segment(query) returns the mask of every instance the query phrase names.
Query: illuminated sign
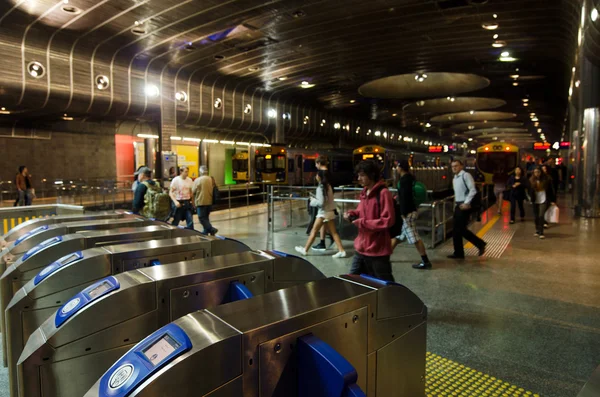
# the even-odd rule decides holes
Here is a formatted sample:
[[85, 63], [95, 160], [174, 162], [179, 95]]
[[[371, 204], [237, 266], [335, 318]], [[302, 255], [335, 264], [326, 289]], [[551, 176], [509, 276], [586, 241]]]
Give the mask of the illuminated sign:
[[442, 146], [429, 146], [429, 153], [440, 153], [444, 152], [444, 147]]
[[372, 154], [363, 154], [362, 159], [365, 160], [374, 158], [374, 155]]
[[560, 149], [570, 149], [570, 142], [560, 142]]
[[551, 149], [551, 144], [547, 142], [535, 142], [533, 145], [533, 150], [545, 151], [549, 149]]

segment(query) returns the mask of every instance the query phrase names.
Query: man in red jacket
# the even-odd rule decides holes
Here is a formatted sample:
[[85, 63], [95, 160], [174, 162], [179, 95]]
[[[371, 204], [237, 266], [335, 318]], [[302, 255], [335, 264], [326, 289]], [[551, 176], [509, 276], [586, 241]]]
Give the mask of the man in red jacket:
[[359, 182], [364, 188], [360, 195], [360, 202], [356, 210], [345, 213], [343, 217], [357, 226], [359, 231], [354, 243], [356, 253], [353, 259], [351, 274], [368, 274], [387, 281], [394, 281], [391, 268], [390, 256], [392, 252], [389, 228], [395, 223], [395, 218], [393, 198], [384, 181], [380, 181], [380, 171], [378, 165], [372, 161], [363, 161], [355, 167]]

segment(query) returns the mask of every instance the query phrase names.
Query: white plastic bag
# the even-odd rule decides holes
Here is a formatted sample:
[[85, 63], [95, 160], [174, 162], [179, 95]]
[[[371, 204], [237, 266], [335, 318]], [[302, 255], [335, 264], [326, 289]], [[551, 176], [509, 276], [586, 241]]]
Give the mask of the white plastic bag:
[[547, 223], [559, 223], [559, 213], [560, 211], [557, 205], [551, 205], [545, 213], [545, 214], [544, 218]]

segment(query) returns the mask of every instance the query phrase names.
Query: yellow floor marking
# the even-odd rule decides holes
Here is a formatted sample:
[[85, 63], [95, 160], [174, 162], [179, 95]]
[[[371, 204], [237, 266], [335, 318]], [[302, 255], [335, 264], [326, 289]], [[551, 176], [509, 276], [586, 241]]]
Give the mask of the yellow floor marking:
[[15, 227], [15, 220], [16, 219], [12, 218], [10, 220], [11, 225], [11, 229]]
[[427, 397], [450, 396], [475, 397], [539, 397], [539, 395], [523, 389], [509, 383], [447, 359], [437, 355], [427, 352], [426, 359], [426, 380], [425, 391]]
[[18, 224], [21, 224], [23, 222], [21, 217], [19, 217], [18, 220]]
[[3, 222], [4, 230], [4, 234], [8, 233], [8, 219], [4, 219]]
[[[482, 227], [476, 235], [481, 238], [485, 237], [484, 236], [494, 225], [501, 217], [500, 215], [496, 215], [485, 225]], [[474, 247], [469, 241], [464, 247], [465, 249], [469, 249]]]

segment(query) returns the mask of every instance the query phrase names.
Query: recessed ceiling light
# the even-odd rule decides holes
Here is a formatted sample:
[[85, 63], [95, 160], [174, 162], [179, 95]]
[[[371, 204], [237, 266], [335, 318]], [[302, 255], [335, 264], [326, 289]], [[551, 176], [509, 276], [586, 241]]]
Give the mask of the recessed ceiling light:
[[247, 69], [251, 72], [255, 72], [261, 70], [257, 67], [250, 67]]
[[217, 98], [214, 103], [214, 107], [217, 109], [221, 109], [223, 104], [221, 99], [219, 98]]
[[510, 57], [510, 53], [507, 51], [505, 51], [501, 53], [501, 57]]
[[496, 19], [498, 18], [498, 15], [497, 14], [493, 14], [493, 18]]
[[498, 39], [499, 37], [499, 35], [498, 34], [494, 34], [493, 37], [493, 39]]
[[510, 77], [516, 80], [517, 79], [521, 76], [517, 74], [512, 74], [514, 75], [510, 75]]
[[42, 78], [45, 74], [45, 67], [39, 62], [35, 61], [28, 63], [27, 69], [29, 74], [33, 77], [37, 79]]
[[535, 117], [531, 119], [533, 122], [536, 122], [540, 120], [536, 117]]
[[580, 82], [578, 79], [575, 83], [575, 86], [578, 87], [580, 86]]
[[542, 129], [540, 128], [536, 131], [538, 131], [538, 133], [542, 133]]
[[301, 88], [311, 88], [315, 86], [315, 84], [312, 84], [307, 81], [302, 81], [302, 83], [300, 85]]
[[572, 70], [573, 74], [576, 70], [576, 67], [573, 67]]
[[520, 84], [517, 82], [513, 82], [513, 86], [517, 86]]
[[175, 94], [175, 96], [176, 100], [180, 102], [187, 102], [188, 98], [188, 97], [187, 93], [183, 91], [180, 91]]
[[528, 107], [530, 105], [527, 103], [523, 103], [524, 108], [525, 107]]
[[339, 129], [341, 128], [341, 124], [339, 122], [335, 122], [337, 123], [334, 123], [334, 129]]
[[425, 124], [426, 129], [427, 128], [430, 128], [431, 126], [431, 125], [429, 122]]
[[268, 110], [267, 114], [269, 118], [276, 118], [277, 116], [277, 111], [274, 109], [272, 108]]
[[392, 116], [393, 117], [397, 117], [397, 113], [393, 113]]
[[245, 108], [244, 109], [244, 114], [249, 114], [251, 112], [252, 108], [253, 107], [249, 104], [246, 104]]
[[288, 79], [288, 77], [286, 76], [282, 76], [278, 78], [280, 81], [284, 81]]
[[473, 141], [473, 138], [468, 138], [468, 140], [469, 142]]
[[138, 35], [139, 36], [144, 35], [146, 34], [146, 30], [142, 27], [138, 26], [139, 27], [134, 27], [131, 31], [134, 35]]
[[598, 11], [595, 7], [593, 10], [592, 8], [591, 14], [591, 18], [594, 23], [597, 20], [598, 16]]
[[497, 48], [501, 48], [506, 46], [508, 44], [504, 41], [500, 40], [496, 40], [492, 45], [492, 47]]
[[496, 30], [499, 26], [498, 24], [494, 22], [489, 22], [491, 23], [486, 23], [482, 24], [482, 28], [483, 28], [487, 30]]
[[498, 59], [502, 62], [513, 62], [517, 60], [516, 58], [508, 56], [506, 57], [502, 56]]
[[474, 115], [475, 111], [473, 110], [471, 110], [470, 113], [472, 115]]
[[529, 102], [529, 99], [527, 98], [523, 98], [522, 101], [525, 102]]
[[427, 74], [422, 73], [420, 74], [416, 74], [415, 76], [415, 80], [419, 82], [423, 82], [428, 78]]
[[62, 7], [62, 11], [69, 14], [77, 14], [81, 13], [81, 10], [79, 8], [72, 6], [71, 6], [66, 5]]
[[148, 84], [145, 89], [146, 96], [153, 98], [158, 97], [160, 93], [159, 89], [156, 85], [152, 84]]
[[357, 101], [353, 99], [354, 100], [350, 100], [350, 103], [353, 104]]
[[100, 90], [104, 90], [108, 88], [109, 87], [110, 81], [108, 77], [104, 75], [98, 75], [95, 80], [97, 88]]

